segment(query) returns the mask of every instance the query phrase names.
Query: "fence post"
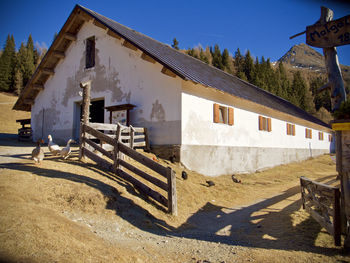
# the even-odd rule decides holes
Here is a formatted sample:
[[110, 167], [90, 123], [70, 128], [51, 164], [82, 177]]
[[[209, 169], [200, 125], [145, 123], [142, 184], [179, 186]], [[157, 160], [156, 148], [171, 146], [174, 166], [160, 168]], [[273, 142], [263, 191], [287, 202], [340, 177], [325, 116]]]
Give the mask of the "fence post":
[[121, 166], [119, 164], [119, 160], [123, 157], [119, 150], [119, 143], [121, 143], [121, 126], [119, 122], [117, 123], [116, 138], [115, 136], [114, 152], [114, 161], [115, 173], [117, 173], [117, 170], [121, 169]]
[[334, 237], [334, 241], [336, 246], [340, 246], [341, 244], [341, 225], [340, 206], [340, 193], [339, 189], [335, 189], [334, 192], [334, 196], [333, 213], [333, 223]]
[[173, 215], [177, 216], [177, 204], [176, 185], [176, 177], [174, 172], [169, 166], [167, 169], [167, 175], [168, 193], [168, 211]]
[[79, 160], [82, 161], [85, 157], [83, 153], [83, 149], [85, 146], [85, 142], [84, 144], [83, 140], [85, 137], [85, 131], [84, 127], [85, 127], [83, 123], [81, 122], [80, 121], [80, 126], [79, 143]]
[[149, 138], [148, 135], [149, 135], [148, 133], [148, 129], [146, 128], [144, 128], [145, 141], [146, 145], [146, 152], [150, 152]]
[[133, 150], [134, 144], [134, 140], [135, 130], [133, 126], [131, 124], [130, 127], [130, 148], [132, 148]]

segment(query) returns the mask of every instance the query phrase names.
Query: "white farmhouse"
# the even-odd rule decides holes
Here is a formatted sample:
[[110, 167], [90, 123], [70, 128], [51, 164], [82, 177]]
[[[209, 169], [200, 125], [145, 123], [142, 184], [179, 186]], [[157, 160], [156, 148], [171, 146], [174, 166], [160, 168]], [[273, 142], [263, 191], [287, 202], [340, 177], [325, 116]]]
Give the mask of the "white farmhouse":
[[[185, 54], [77, 4], [16, 103], [13, 109], [31, 111], [31, 122], [34, 140], [52, 134], [55, 140], [62, 143], [72, 137], [76, 140], [79, 136], [79, 124], [81, 116], [81, 100], [79, 82], [91, 79], [91, 122], [111, 122], [111, 114], [105, 107], [125, 105], [135, 105], [129, 109], [128, 120], [134, 126], [148, 127], [152, 150], [168, 158], [174, 156], [188, 168], [206, 175], [214, 176], [231, 173], [251, 172], [256, 170], [305, 159], [309, 157], [329, 152], [331, 133], [329, 126], [285, 100]], [[112, 116], [122, 120], [124, 116]]]

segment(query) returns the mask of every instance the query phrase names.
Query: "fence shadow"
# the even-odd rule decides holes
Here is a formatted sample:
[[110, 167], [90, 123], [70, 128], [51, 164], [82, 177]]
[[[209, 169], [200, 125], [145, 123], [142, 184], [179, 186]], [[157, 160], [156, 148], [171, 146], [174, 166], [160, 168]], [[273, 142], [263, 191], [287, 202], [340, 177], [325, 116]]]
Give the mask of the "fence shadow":
[[[115, 188], [104, 182], [82, 175], [40, 167], [27, 163], [9, 163], [0, 164], [0, 168], [29, 172], [38, 176], [63, 179], [85, 184], [98, 190], [107, 198], [106, 208], [114, 211], [119, 216], [139, 229], [158, 235], [180, 237], [205, 241], [256, 248], [311, 252], [330, 256], [341, 253], [341, 249], [320, 247], [315, 245], [315, 241], [322, 228], [311, 217], [294, 226], [290, 216], [302, 206], [300, 201], [293, 202], [281, 210], [272, 208], [271, 206], [288, 199], [301, 191], [298, 186], [289, 189], [281, 194], [245, 207], [235, 208], [230, 208], [218, 206], [209, 202], [194, 214], [178, 228], [172, 227], [163, 220], [157, 218], [148, 211], [131, 200], [122, 196]], [[130, 184], [118, 177], [102, 170], [91, 164], [84, 164], [73, 158], [67, 162], [90, 169], [118, 183], [135, 195], [139, 195]], [[277, 222], [284, 221], [284, 228], [279, 228]], [[59, 158], [53, 156], [52, 160], [60, 162]], [[257, 211], [264, 211], [256, 216]]]

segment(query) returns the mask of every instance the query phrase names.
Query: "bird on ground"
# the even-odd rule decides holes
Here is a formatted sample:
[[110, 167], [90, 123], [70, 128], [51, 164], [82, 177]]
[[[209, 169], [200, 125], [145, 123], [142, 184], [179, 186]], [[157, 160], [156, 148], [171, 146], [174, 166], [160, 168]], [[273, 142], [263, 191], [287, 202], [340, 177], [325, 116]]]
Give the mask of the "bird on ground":
[[52, 137], [51, 135], [48, 135], [48, 141], [49, 139], [48, 146], [48, 147], [50, 151], [53, 155], [59, 155], [61, 151], [61, 149], [58, 145], [53, 142]]
[[208, 187], [215, 186], [215, 183], [213, 181], [209, 180], [206, 181], [206, 182], [208, 185]]
[[69, 139], [67, 143], [66, 147], [63, 148], [60, 152], [60, 156], [65, 159], [67, 159], [69, 156], [71, 152], [70, 143], [75, 143], [75, 141], [71, 139]]
[[41, 164], [41, 162], [44, 158], [44, 151], [41, 147], [41, 144], [44, 143], [43, 139], [39, 139], [37, 142], [37, 147], [33, 149], [32, 154], [32, 158], [35, 162], [35, 164]]
[[185, 181], [186, 180], [188, 179], [188, 175], [187, 175], [186, 171], [182, 171], [182, 177]]

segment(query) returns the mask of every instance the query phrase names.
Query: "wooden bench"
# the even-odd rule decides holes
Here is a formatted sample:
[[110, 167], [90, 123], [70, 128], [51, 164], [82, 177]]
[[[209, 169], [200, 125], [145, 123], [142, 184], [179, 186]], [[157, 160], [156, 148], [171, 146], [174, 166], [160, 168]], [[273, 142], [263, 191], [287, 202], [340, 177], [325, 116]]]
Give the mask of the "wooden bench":
[[30, 125], [31, 123], [31, 119], [20, 119], [15, 121], [19, 123], [22, 125], [22, 128], [18, 129], [18, 140], [21, 141], [31, 141], [32, 139], [32, 130], [30, 126], [28, 127], [24, 126], [26, 125]]

